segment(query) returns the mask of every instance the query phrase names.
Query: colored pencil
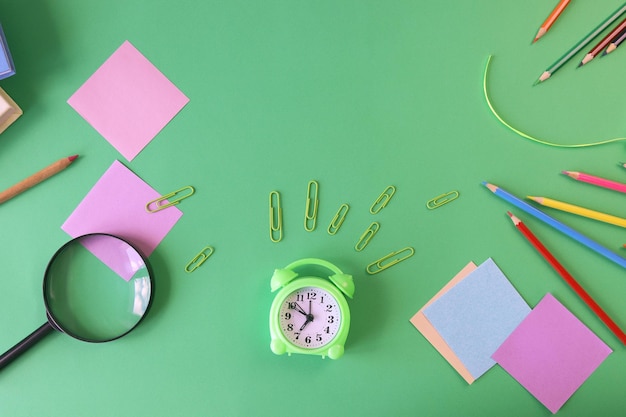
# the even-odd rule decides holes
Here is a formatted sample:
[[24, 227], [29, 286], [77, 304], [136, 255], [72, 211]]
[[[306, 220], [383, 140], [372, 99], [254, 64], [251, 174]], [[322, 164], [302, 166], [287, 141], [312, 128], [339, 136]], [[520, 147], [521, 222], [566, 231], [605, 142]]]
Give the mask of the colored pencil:
[[499, 187], [489, 183], [483, 182], [486, 187], [497, 196], [512, 204], [541, 221], [582, 244], [592, 250], [626, 269], [626, 260], [603, 246], [566, 225], [549, 216], [543, 212]]
[[611, 31], [599, 42], [588, 52], [580, 62], [579, 67], [586, 64], [592, 60], [606, 47], [610, 44], [612, 40], [616, 38], [626, 27], [626, 18], [622, 22]]
[[576, 180], [620, 192], [626, 193], [626, 184], [621, 183], [603, 178], [580, 172], [570, 171], [563, 171], [562, 173]]
[[516, 227], [531, 244], [544, 258], [564, 280], [570, 287], [581, 299], [624, 345], [626, 345], [626, 334], [620, 328], [611, 318], [595, 301], [576, 280], [562, 265], [522, 221], [514, 215], [509, 212], [507, 212]]
[[594, 29], [585, 37], [576, 44], [560, 58], [543, 72], [535, 84], [541, 83], [549, 78], [560, 68], [602, 32], [605, 29], [622, 16], [626, 11], [626, 3], [625, 3]]
[[70, 156], [57, 161], [16, 184], [2, 192], [0, 192], [0, 204], [5, 202], [50, 177], [60, 172], [69, 166], [79, 155], [73, 155], [75, 156]]
[[547, 32], [563, 11], [569, 4], [570, 0], [561, 0], [542, 24], [539, 29], [533, 41], [533, 43], [535, 42], [547, 33]]
[[548, 198], [529, 196], [526, 198], [533, 200], [541, 205], [577, 215], [607, 223], [626, 228], [626, 219], [596, 211], [571, 204]]
[[625, 30], [617, 36], [614, 40], [612, 40], [603, 54], [604, 55], [608, 54], [612, 52], [625, 40], [626, 40], [626, 30]]

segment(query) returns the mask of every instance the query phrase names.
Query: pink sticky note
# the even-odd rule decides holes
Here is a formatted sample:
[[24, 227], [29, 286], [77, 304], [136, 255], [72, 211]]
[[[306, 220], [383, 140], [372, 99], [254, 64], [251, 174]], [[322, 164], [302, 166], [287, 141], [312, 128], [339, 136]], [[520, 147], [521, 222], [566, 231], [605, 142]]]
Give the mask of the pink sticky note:
[[410, 319], [411, 322], [433, 346], [450, 364], [463, 378], [468, 384], [472, 384], [475, 379], [463, 364], [462, 362], [445, 341], [439, 334], [435, 328], [424, 315], [423, 310], [435, 301], [469, 274], [476, 269], [476, 265], [471, 261], [450, 281], [421, 309]]
[[570, 397], [597, 368], [612, 351], [612, 350], [551, 295], [547, 294], [511, 334], [491, 357], [553, 413], [557, 412]]
[[132, 160], [170, 121], [186, 104], [190, 100], [129, 42], [125, 41], [79, 89], [67, 100], [69, 104], [128, 160]]
[[[63, 230], [73, 237], [91, 233], [105, 233], [119, 236], [127, 241], [148, 257], [181, 217], [183, 213], [176, 207], [170, 207], [154, 213], [148, 213], [145, 208], [148, 202], [160, 197], [160, 194], [118, 161], [115, 161], [88, 193], [62, 226]], [[126, 265], [116, 265], [116, 258], [112, 258], [104, 253], [98, 253], [98, 248], [89, 248], [101, 260], [125, 279], [129, 280], [132, 276]]]

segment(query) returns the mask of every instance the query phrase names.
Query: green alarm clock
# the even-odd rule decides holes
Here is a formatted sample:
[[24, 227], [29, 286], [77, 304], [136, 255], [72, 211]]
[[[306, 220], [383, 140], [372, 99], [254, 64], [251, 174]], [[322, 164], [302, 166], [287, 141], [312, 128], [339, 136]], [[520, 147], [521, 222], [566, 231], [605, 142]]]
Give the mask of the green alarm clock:
[[[344, 274], [338, 267], [322, 259], [308, 258], [296, 261], [281, 269], [275, 270], [270, 283], [272, 293], [280, 289], [276, 295], [270, 309], [270, 319], [271, 351], [277, 355], [294, 353], [327, 356], [335, 360], [343, 355], [350, 324], [350, 312], [345, 296], [352, 298], [355, 290], [352, 275]], [[333, 273], [327, 279], [311, 275], [300, 276], [295, 270], [299, 268], [302, 272], [307, 269], [323, 267]]]

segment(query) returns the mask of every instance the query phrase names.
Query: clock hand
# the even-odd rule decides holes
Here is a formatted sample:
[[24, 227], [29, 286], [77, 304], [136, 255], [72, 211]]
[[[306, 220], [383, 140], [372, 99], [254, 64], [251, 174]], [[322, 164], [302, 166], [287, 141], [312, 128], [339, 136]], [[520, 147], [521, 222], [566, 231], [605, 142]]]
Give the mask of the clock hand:
[[309, 312], [306, 316], [306, 319], [303, 325], [301, 326], [300, 331], [304, 330], [304, 329], [308, 324], [314, 320], [314, 316], [311, 314], [312, 308], [312, 300], [310, 300], [309, 303]]
[[308, 315], [307, 318], [303, 325], [301, 326], [299, 330], [301, 331], [305, 329], [305, 328], [311, 320], [310, 321]]
[[297, 311], [302, 314], [306, 316], [307, 316], [307, 314], [301, 306], [296, 302], [295, 304], [296, 308]]

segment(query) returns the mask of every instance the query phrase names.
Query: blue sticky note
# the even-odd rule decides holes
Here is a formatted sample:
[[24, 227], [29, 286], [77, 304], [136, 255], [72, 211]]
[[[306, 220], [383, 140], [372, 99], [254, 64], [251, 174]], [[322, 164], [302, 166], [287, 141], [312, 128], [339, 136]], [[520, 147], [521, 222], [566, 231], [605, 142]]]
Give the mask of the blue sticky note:
[[15, 74], [15, 68], [13, 62], [3, 30], [0, 24], [0, 79], [3, 79]]
[[423, 311], [426, 317], [462, 362], [474, 378], [478, 378], [495, 364], [491, 356], [530, 312], [530, 308], [492, 259], [488, 259], [473, 272], [434, 302]]

